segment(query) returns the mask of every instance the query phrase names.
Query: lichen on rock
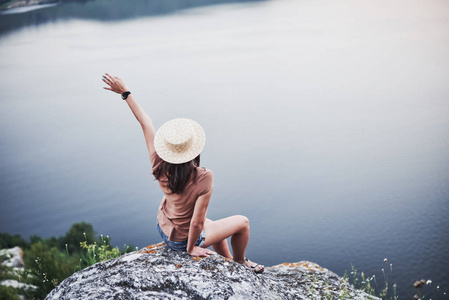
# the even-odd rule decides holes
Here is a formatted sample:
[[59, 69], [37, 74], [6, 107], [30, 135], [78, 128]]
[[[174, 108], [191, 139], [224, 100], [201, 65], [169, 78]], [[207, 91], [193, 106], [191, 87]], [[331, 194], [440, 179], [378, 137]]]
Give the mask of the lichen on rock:
[[141, 250], [124, 255], [118, 258], [95, 264], [74, 274], [65, 280], [48, 295], [46, 299], [226, 299], [374, 299], [374, 298], [352, 287], [338, 275], [311, 262], [303, 262], [279, 265], [267, 268], [263, 274], [255, 274], [247, 268], [229, 259], [216, 255], [205, 258], [191, 257], [187, 253], [173, 251], [167, 248], [164, 243], [149, 246]]

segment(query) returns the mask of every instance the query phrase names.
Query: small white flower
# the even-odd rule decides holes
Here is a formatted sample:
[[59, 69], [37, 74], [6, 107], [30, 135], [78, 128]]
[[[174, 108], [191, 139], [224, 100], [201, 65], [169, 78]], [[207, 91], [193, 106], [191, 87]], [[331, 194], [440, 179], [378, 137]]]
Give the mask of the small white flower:
[[430, 280], [431, 279], [427, 280], [426, 284], [429, 285], [431, 285], [432, 281]]
[[386, 257], [384, 260], [385, 263], [388, 261]]

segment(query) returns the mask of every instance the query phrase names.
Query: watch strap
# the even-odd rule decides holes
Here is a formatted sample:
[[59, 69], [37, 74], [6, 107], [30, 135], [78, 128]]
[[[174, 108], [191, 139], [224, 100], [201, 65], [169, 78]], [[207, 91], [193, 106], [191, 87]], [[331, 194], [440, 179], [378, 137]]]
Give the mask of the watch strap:
[[128, 99], [126, 98], [132, 93], [129, 91], [125, 91], [127, 92], [123, 92], [121, 95], [122, 99], [124, 100]]

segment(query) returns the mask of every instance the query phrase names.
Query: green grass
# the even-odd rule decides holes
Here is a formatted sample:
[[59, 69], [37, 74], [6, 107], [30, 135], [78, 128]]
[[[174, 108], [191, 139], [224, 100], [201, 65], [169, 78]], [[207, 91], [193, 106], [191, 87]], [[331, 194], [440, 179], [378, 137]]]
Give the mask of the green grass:
[[[366, 276], [363, 272], [358, 272], [356, 268], [352, 265], [350, 275], [346, 271], [343, 277], [345, 281], [353, 285], [355, 288], [363, 291], [370, 295], [377, 297], [383, 300], [394, 300], [403, 299], [405, 298], [398, 295], [396, 290], [397, 286], [394, 280], [393, 265], [385, 257], [383, 268], [381, 268], [382, 274], [382, 278], [378, 278], [374, 275], [370, 276]], [[425, 280], [423, 279], [414, 283], [415, 294], [413, 299], [440, 299], [445, 297], [445, 294], [441, 293], [438, 285], [435, 289], [430, 285], [432, 284], [431, 280]], [[344, 299], [350, 299], [348, 298], [343, 298]]]
[[[124, 246], [121, 252], [118, 247], [112, 247], [109, 236], [96, 238], [94, 230], [91, 224], [81, 222], [73, 225], [65, 235], [58, 238], [54, 237], [44, 239], [38, 236], [31, 236], [29, 242], [20, 237], [20, 235], [11, 235], [4, 233], [0, 233], [0, 249], [11, 248], [18, 246], [22, 247], [25, 266], [24, 271], [16, 271], [9, 267], [4, 266], [0, 264], [0, 279], [12, 279], [22, 283], [33, 285], [37, 289], [16, 289], [0, 286], [0, 299], [17, 299], [19, 294], [25, 297], [25, 299], [44, 299], [48, 293], [67, 277], [80, 270], [95, 263], [117, 257], [125, 253], [135, 250], [132, 246]], [[8, 259], [5, 257], [1, 257], [0, 262]]]

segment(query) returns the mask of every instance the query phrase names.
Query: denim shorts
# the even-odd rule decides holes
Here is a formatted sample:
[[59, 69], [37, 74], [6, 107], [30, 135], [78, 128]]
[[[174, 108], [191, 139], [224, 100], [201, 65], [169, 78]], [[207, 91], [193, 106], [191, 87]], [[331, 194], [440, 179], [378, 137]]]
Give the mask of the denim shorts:
[[[177, 242], [171, 241], [169, 240], [167, 235], [163, 232], [158, 223], [157, 224], [157, 228], [160, 234], [164, 241], [170, 249], [177, 251], [187, 251], [187, 246], [188, 240]], [[204, 244], [205, 240], [205, 233], [204, 229], [203, 229], [195, 245], [196, 246], [200, 247]]]

